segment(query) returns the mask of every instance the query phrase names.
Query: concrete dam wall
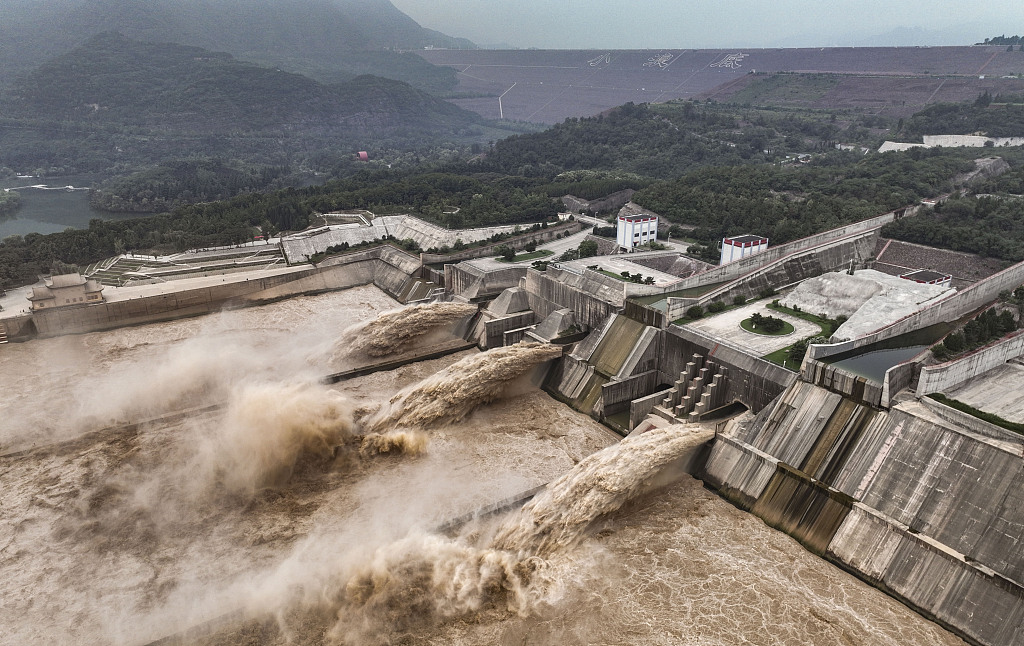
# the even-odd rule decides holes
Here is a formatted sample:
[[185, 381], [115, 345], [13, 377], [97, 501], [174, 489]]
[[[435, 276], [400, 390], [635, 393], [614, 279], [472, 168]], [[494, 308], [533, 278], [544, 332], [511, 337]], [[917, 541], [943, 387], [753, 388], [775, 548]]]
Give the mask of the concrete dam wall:
[[996, 645], [1022, 643], [1024, 630], [1024, 461], [1021, 444], [990, 438], [947, 421], [916, 402], [905, 402], [886, 412], [866, 406], [814, 385], [798, 382], [755, 417], [730, 424], [714, 443], [702, 476], [729, 499], [803, 542], [809, 549], [851, 570], [975, 643]]
[[299, 295], [344, 289], [373, 283], [393, 297], [398, 298], [420, 267], [418, 259], [387, 245], [333, 258], [318, 267], [297, 268], [277, 274], [248, 279], [241, 276], [225, 277], [222, 283], [204, 287], [175, 289], [164, 293], [77, 307], [60, 308], [32, 313], [35, 332], [42, 337], [88, 332], [211, 313], [229, 304], [246, 305]]

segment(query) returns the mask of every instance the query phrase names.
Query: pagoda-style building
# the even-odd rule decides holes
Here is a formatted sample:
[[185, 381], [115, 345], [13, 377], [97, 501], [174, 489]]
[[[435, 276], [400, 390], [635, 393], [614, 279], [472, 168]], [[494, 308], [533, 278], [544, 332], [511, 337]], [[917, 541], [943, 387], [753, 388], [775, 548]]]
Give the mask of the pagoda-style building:
[[43, 286], [33, 288], [31, 295], [27, 297], [30, 302], [32, 311], [104, 302], [101, 293], [104, 287], [98, 281], [86, 278], [77, 273], [52, 276]]

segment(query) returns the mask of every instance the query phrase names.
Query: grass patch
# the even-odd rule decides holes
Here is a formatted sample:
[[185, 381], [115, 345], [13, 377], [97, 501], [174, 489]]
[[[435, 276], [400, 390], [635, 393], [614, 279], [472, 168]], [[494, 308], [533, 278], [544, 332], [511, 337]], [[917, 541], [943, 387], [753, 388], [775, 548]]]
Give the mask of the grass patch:
[[791, 346], [774, 351], [760, 358], [787, 369], [798, 372], [800, 368], [800, 362], [795, 362], [789, 358], [789, 353]]
[[619, 274], [614, 273], [603, 269], [598, 269], [597, 272], [603, 275], [617, 279], [624, 282], [631, 282], [629, 278], [624, 277]]
[[793, 333], [795, 329], [793, 325], [786, 321], [778, 319], [782, 321], [782, 327], [779, 331], [770, 332], [763, 329], [757, 329], [753, 327], [753, 324], [750, 318], [742, 320], [740, 324], [743, 329], [750, 332], [766, 336], [781, 336]]
[[926, 396], [938, 402], [982, 420], [1006, 429], [1020, 434], [1024, 434], [1024, 424], [1010, 421], [993, 414], [982, 411], [960, 401], [946, 397], [939, 393], [933, 393]]
[[820, 336], [831, 337], [837, 328], [841, 325], [842, 321], [835, 320], [782, 306], [773, 301], [766, 306], [767, 308], [814, 323], [820, 327]]
[[518, 254], [511, 260], [507, 260], [500, 256], [496, 258], [499, 262], [510, 263], [514, 263], [541, 258], [553, 255], [554, 252], [547, 250], [535, 250], [537, 251], [526, 253]]

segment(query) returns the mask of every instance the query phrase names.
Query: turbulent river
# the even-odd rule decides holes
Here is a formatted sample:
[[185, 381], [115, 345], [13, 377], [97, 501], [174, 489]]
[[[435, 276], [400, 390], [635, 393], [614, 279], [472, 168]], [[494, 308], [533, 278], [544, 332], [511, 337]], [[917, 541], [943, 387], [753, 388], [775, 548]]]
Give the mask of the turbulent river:
[[[318, 377], [388, 352], [386, 339], [400, 340], [393, 352], [409, 350], [401, 326], [446, 323], [462, 311], [376, 316], [398, 308], [382, 291], [368, 287], [176, 322], [0, 346], [0, 370], [5, 382], [0, 407], [0, 625], [0, 644], [144, 644], [212, 620], [205, 629], [183, 637], [182, 644], [958, 644], [962, 642], [883, 594], [803, 550], [796, 542], [728, 504], [688, 477], [650, 492], [649, 481], [689, 443], [682, 429], [668, 429], [619, 444], [609, 431], [548, 397], [531, 382], [531, 367], [558, 355], [544, 346], [461, 353], [327, 386]], [[524, 506], [438, 533], [445, 521], [550, 482], [550, 487]]]

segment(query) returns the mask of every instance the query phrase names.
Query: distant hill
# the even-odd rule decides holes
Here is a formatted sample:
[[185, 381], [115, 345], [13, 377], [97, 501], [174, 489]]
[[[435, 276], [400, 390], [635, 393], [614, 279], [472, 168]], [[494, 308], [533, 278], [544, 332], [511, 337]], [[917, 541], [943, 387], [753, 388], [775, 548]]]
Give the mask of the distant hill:
[[230, 54], [168, 43], [139, 42], [112, 32], [94, 37], [80, 47], [50, 61], [18, 79], [0, 101], [0, 166], [23, 169], [46, 168], [107, 173], [113, 169], [136, 169], [170, 158], [209, 155], [264, 164], [291, 165], [315, 155], [367, 147], [420, 145], [461, 134], [481, 123], [480, 117], [398, 81], [363, 75], [341, 84], [323, 84], [303, 76], [234, 59]]
[[234, 59], [230, 54], [173, 44], [136, 41], [112, 32], [91, 38], [87, 43], [44, 64], [15, 82], [6, 103], [6, 115], [63, 121], [103, 122], [124, 125], [178, 126], [193, 131], [228, 128], [242, 131], [311, 122], [350, 126], [355, 129], [402, 127], [411, 128], [470, 123], [479, 119], [468, 112], [397, 81], [364, 75], [338, 85], [325, 85], [301, 75], [281, 71]]
[[456, 84], [452, 70], [434, 68], [416, 56], [398, 51], [438, 47], [473, 47], [473, 43], [424, 28], [385, 0], [170, 0], [10, 0], [0, 24], [0, 82], [55, 56], [70, 51], [101, 32], [116, 31], [132, 39], [154, 42], [172, 42], [228, 52], [240, 58], [314, 76], [323, 81], [340, 81], [367, 72], [413, 83], [422, 89], [444, 91]]

